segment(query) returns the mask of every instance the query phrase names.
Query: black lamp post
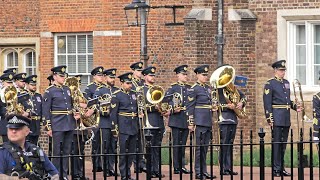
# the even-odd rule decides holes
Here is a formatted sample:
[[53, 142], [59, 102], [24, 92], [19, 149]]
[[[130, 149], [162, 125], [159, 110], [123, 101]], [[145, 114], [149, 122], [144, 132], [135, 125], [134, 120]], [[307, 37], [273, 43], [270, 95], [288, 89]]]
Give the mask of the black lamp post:
[[[150, 7], [146, 2], [145, 0], [133, 0], [131, 4], [126, 5], [124, 9], [125, 11], [128, 26], [140, 26], [140, 61], [143, 61], [145, 67], [147, 67], [147, 62], [149, 58], [147, 52], [147, 12], [149, 12]], [[140, 15], [140, 20], [139, 17], [139, 13]]]

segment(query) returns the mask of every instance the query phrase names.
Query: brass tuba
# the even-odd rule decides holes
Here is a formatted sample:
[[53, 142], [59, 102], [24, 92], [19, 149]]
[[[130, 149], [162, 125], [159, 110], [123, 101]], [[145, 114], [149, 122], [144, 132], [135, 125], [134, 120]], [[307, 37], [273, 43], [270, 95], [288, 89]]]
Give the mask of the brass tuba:
[[1, 89], [0, 93], [1, 97], [1, 101], [6, 104], [6, 113], [7, 115], [14, 114], [23, 114], [24, 110], [24, 108], [22, 104], [18, 103], [18, 92], [16, 88], [12, 85], [13, 86], [8, 86]]
[[83, 108], [80, 105], [80, 103], [84, 103], [86, 104], [89, 102], [88, 101], [80, 90], [79, 86], [79, 80], [75, 77], [67, 77], [64, 84], [70, 88], [72, 100], [73, 102], [73, 108], [75, 112], [79, 112], [81, 116], [80, 117], [80, 123], [79, 127], [76, 128], [79, 130], [84, 130], [86, 129], [98, 127], [100, 119], [100, 116], [99, 111], [96, 111], [93, 115], [89, 117], [85, 117], [85, 115], [87, 111], [88, 108], [93, 109], [97, 109], [96, 105], [92, 105], [91, 107]]
[[[210, 78], [210, 84], [214, 87], [218, 89], [220, 88], [224, 88], [223, 90], [223, 94], [227, 102], [228, 103], [232, 103], [236, 106], [239, 101], [241, 100], [240, 95], [233, 83], [235, 76], [235, 69], [231, 66], [229, 65], [225, 65], [220, 67], [214, 71]], [[236, 109], [235, 107], [234, 111], [239, 118], [245, 118], [247, 115], [245, 109], [246, 108], [240, 109]], [[218, 95], [218, 92], [214, 92], [217, 93]]]

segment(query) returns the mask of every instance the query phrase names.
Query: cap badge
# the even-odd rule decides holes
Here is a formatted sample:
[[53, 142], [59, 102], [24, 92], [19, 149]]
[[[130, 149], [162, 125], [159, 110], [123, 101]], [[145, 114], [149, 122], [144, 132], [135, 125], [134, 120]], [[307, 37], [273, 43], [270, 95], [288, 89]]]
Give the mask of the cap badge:
[[16, 73], [16, 69], [13, 69], [13, 73]]
[[184, 71], [187, 71], [187, 67], [184, 67]]
[[114, 71], [113, 69], [112, 74], [116, 74], [115, 69]]
[[142, 63], [139, 63], [138, 67], [139, 65], [140, 69], [142, 67]]
[[15, 116], [9, 121], [14, 124], [19, 123], [19, 121], [17, 117]]
[[132, 75], [130, 73], [128, 76], [129, 79], [132, 79]]
[[206, 68], [205, 66], [204, 71], [206, 71], [207, 73], [208, 69], [207, 66]]
[[99, 72], [102, 72], [102, 68], [99, 68]]
[[27, 76], [24, 74], [22, 74], [22, 78], [25, 78]]
[[65, 72], [65, 68], [63, 66], [61, 69], [61, 72]]
[[153, 68], [151, 68], [151, 72], [153, 72], [154, 74], [155, 70], [154, 68]]
[[281, 65], [284, 66], [285, 66], [285, 62], [282, 62]]
[[34, 77], [33, 76], [32, 81], [36, 81], [36, 77]]
[[13, 75], [11, 73], [9, 76], [9, 79], [13, 79]]

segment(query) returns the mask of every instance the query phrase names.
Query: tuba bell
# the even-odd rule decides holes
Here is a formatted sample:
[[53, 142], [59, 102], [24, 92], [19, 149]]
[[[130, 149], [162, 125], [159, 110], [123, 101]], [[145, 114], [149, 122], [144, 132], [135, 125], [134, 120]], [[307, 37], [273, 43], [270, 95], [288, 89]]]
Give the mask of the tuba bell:
[[146, 96], [148, 101], [152, 104], [157, 105], [160, 113], [163, 113], [169, 110], [169, 104], [166, 102], [162, 103], [163, 98], [165, 97], [164, 94], [165, 94], [163, 88], [160, 86], [152, 86], [147, 92]]
[[83, 108], [80, 105], [80, 103], [88, 104], [88, 101], [80, 90], [79, 86], [79, 80], [75, 77], [67, 77], [64, 84], [70, 88], [72, 100], [73, 102], [74, 111], [80, 113], [80, 123], [79, 127], [76, 128], [79, 130], [83, 130], [96, 127], [99, 125], [100, 117], [99, 111], [96, 111], [92, 116], [88, 117], [85, 116], [86, 112], [87, 112], [88, 108], [93, 109], [97, 109], [96, 105], [92, 105], [91, 107]]
[[[233, 82], [235, 78], [235, 70], [232, 66], [228, 65], [225, 65], [220, 67], [214, 71], [210, 78], [210, 85], [218, 89], [223, 88], [223, 94], [225, 98], [227, 103], [232, 103], [236, 106], [239, 101], [241, 100], [240, 95]], [[246, 108], [238, 109], [235, 108], [234, 111], [239, 118], [245, 118], [247, 115], [245, 109]], [[215, 93], [219, 94], [216, 92], [215, 92]]]
[[6, 113], [7, 115], [14, 114], [23, 114], [24, 110], [24, 108], [22, 104], [18, 103], [18, 92], [16, 88], [12, 85], [13, 86], [8, 86], [1, 89], [0, 94], [1, 101], [6, 104]]

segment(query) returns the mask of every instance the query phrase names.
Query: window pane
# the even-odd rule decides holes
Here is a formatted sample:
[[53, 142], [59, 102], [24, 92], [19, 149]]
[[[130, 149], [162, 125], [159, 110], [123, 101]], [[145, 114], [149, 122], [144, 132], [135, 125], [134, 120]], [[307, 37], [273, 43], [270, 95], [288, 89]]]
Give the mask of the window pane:
[[58, 65], [66, 65], [66, 56], [64, 55], [58, 55]]
[[86, 73], [87, 71], [86, 72], [87, 68], [86, 55], [79, 55], [78, 58], [78, 73]]
[[90, 73], [93, 68], [93, 55], [88, 55], [88, 73], [89, 71]]
[[76, 55], [68, 55], [68, 66], [67, 64], [68, 68], [67, 66], [68, 72], [69, 73], [77, 73], [77, 72], [76, 68], [77, 70], [76, 63]]
[[89, 76], [85, 75], [81, 77], [81, 87], [80, 88], [83, 93], [86, 87], [88, 83], [89, 85], [88, 77]]
[[298, 61], [295, 63], [300, 64], [306, 64], [306, 49], [305, 45], [297, 45], [296, 60]]
[[67, 40], [68, 42], [68, 53], [76, 53], [76, 36], [68, 36]]
[[33, 73], [33, 69], [31, 68], [26, 68], [27, 77], [28, 76], [35, 74]]
[[66, 53], [66, 37], [64, 36], [58, 36], [57, 39], [58, 39], [57, 42], [58, 49], [58, 53]]
[[7, 68], [17, 67], [18, 65], [18, 53], [16, 52], [12, 52], [8, 54], [7, 57]]
[[86, 35], [79, 35], [78, 38], [78, 53], [86, 53]]
[[315, 35], [314, 34], [315, 39], [314, 42], [316, 43], [320, 43], [320, 25], [315, 25], [314, 29]]
[[305, 25], [297, 25], [297, 35], [296, 33], [297, 44], [304, 44], [306, 43], [305, 32]]
[[88, 53], [93, 53], [93, 42], [92, 35], [88, 35], [87, 38], [89, 39], [87, 40], [88, 42], [87, 46], [88, 44]]
[[318, 85], [319, 84], [320, 72], [320, 66], [318, 65], [319, 66], [314, 66], [314, 85]]
[[320, 45], [315, 45], [314, 48], [315, 46], [314, 53], [315, 53], [314, 58], [314, 63], [316, 64], [320, 64]]
[[306, 66], [304, 65], [302, 66], [297, 66], [297, 70], [296, 68], [297, 75], [296, 73], [297, 78], [300, 82], [302, 85], [306, 85]]
[[28, 53], [25, 55], [26, 60], [26, 64], [24, 65], [29, 66], [35, 66], [36, 65], [35, 60], [35, 54], [33, 51]]

